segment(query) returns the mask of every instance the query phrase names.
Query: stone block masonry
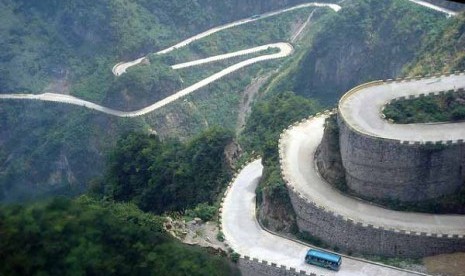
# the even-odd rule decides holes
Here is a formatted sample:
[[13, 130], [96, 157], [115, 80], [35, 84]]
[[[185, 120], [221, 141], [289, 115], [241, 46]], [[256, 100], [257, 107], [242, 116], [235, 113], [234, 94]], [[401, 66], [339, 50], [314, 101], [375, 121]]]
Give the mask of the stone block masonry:
[[445, 143], [431, 144], [414, 144], [402, 143], [398, 141], [369, 136], [354, 131], [338, 116], [340, 148], [342, 162], [345, 172], [347, 185], [350, 189], [364, 198], [393, 199], [405, 202], [415, 202], [438, 197], [455, 193], [463, 185], [465, 169], [465, 144], [449, 144]]
[[304, 271], [298, 271], [293, 268], [288, 268], [284, 266], [278, 266], [275, 264], [264, 261], [260, 261], [257, 259], [252, 259], [246, 256], [243, 258], [239, 258], [238, 265], [241, 271], [243, 276], [324, 276], [319, 274], [311, 273], [307, 273]]
[[385, 229], [362, 224], [327, 211], [316, 206], [311, 202], [299, 195], [293, 190], [289, 188], [289, 195], [297, 217], [297, 223], [301, 231], [305, 231], [318, 238], [334, 248], [338, 248], [342, 251], [348, 253], [355, 252], [370, 255], [377, 255], [391, 257], [404, 257], [415, 258], [446, 253], [461, 251], [465, 248], [465, 239], [460, 236], [440, 236], [436, 234], [409, 232], [391, 229]]

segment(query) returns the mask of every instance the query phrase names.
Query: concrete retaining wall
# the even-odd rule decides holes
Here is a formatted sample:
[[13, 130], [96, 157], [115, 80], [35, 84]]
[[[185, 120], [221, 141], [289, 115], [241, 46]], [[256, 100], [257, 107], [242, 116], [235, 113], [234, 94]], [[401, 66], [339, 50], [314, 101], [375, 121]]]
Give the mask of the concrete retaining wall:
[[464, 158], [465, 154], [465, 146], [461, 144], [428, 144], [420, 145], [402, 144], [397, 141], [371, 137], [354, 131], [338, 116], [341, 156], [346, 175], [346, 181], [349, 188], [363, 197], [383, 199], [394, 199], [402, 201], [419, 201], [438, 197], [455, 193], [462, 185], [464, 180], [463, 175], [465, 168]]
[[300, 230], [309, 232], [311, 235], [319, 238], [332, 247], [337, 247], [341, 250], [348, 253], [353, 252], [372, 255], [377, 255], [395, 257], [404, 256], [413, 258], [460, 251], [465, 251], [465, 237], [456, 235], [450, 236], [427, 233], [409, 232], [396, 229], [388, 229], [357, 223], [350, 219], [331, 212], [326, 211], [323, 207], [316, 206], [314, 203], [303, 197], [289, 186], [288, 187], [291, 201], [297, 216], [297, 223]]

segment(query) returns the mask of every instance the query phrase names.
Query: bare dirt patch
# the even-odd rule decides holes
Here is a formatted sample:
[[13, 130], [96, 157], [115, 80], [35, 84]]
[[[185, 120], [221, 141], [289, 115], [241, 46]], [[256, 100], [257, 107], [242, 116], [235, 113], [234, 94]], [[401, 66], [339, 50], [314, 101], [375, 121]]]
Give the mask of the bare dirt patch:
[[219, 254], [223, 254], [227, 252], [226, 245], [217, 238], [222, 235], [216, 222], [203, 222], [201, 219], [197, 218], [191, 221], [187, 222], [181, 219], [175, 220], [171, 218], [167, 218], [167, 222], [165, 224], [165, 230], [173, 236], [178, 239], [182, 242], [186, 244], [193, 245], [197, 245], [206, 248], [210, 249], [210, 251], [215, 252]]
[[43, 93], [55, 93], [69, 95], [70, 93], [70, 82], [68, 77], [69, 73], [65, 70], [60, 76], [50, 81], [50, 83], [44, 88]]
[[445, 276], [465, 276], [465, 253], [456, 253], [452, 254], [446, 254], [428, 257], [424, 258], [424, 263], [426, 267], [429, 274]]

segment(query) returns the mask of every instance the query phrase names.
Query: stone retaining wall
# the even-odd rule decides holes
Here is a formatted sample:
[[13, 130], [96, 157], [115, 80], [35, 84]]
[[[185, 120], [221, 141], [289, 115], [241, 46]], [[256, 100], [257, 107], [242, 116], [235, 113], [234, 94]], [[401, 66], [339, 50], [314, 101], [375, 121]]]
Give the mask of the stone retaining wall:
[[301, 276], [305, 275], [310, 276], [321, 276], [323, 275], [313, 273], [309, 273], [309, 274], [304, 271], [297, 271], [293, 268], [288, 268], [284, 266], [278, 266], [273, 263], [269, 263], [266, 261], [261, 261], [257, 259], [252, 259], [247, 256], [239, 258], [238, 265], [241, 271], [243, 276]]
[[394, 199], [406, 202], [421, 201], [455, 193], [463, 185], [465, 166], [464, 160], [465, 152], [465, 144], [402, 144], [397, 141], [377, 138], [358, 133], [347, 126], [342, 117], [338, 116], [340, 146], [342, 162], [346, 176], [346, 183], [351, 190], [365, 198]]
[[[239, 254], [238, 266], [244, 276], [312, 276], [324, 276], [324, 275], [312, 273], [308, 273], [304, 271], [297, 271], [296, 268], [289, 267], [283, 266], [279, 266], [275, 263], [271, 263], [265, 260], [260, 260], [255, 258], [251, 258], [248, 256], [244, 256]], [[244, 163], [243, 165], [236, 169], [232, 179], [228, 185], [221, 200], [220, 206], [219, 213], [218, 223], [220, 231], [222, 231], [222, 221], [224, 201], [232, 186], [238, 176], [239, 172], [252, 160], [260, 158], [257, 156], [252, 156], [249, 161]], [[225, 246], [231, 253], [235, 251], [232, 249], [227, 240], [224, 240], [223, 242]]]
[[397, 257], [401, 256], [414, 258], [446, 253], [450, 253], [465, 250], [465, 240], [463, 236], [454, 235], [452, 236], [427, 233], [409, 232], [403, 230], [382, 228], [355, 222], [350, 219], [328, 211], [303, 197], [289, 186], [289, 195], [293, 206], [297, 216], [297, 223], [301, 231], [305, 231], [320, 239], [332, 247], [337, 248], [347, 253], [355, 252], [364, 254]]
[[[358, 189], [367, 196], [366, 192], [381, 197], [388, 192], [387, 187], [397, 186], [397, 190], [390, 197], [397, 196], [407, 200], [414, 200], [427, 197], [427, 193], [445, 194], [455, 190], [462, 184], [465, 177], [465, 145], [463, 140], [453, 141], [442, 141], [438, 143], [403, 141], [376, 138], [364, 133], [358, 132], [344, 123], [342, 116], [338, 116], [338, 123], [340, 127], [340, 146], [342, 153], [342, 159], [347, 167], [347, 178], [352, 185], [352, 189]], [[414, 232], [362, 223], [328, 210], [324, 206], [330, 206], [331, 202], [317, 204], [301, 195], [282, 171], [283, 178], [286, 182], [300, 231], [306, 231], [311, 235], [320, 239], [332, 247], [348, 253], [354, 252], [371, 255], [378, 255], [392, 257], [402, 256], [415, 258], [433, 255], [456, 252], [465, 250], [465, 237], [461, 235], [446, 235], [435, 233], [433, 228], [430, 233], [422, 232]], [[406, 82], [413, 81], [422, 77], [370, 82], [357, 87], [348, 92], [342, 99], [364, 88], [392, 82]], [[402, 187], [402, 183], [413, 180], [411, 187]], [[359, 179], [370, 179], [375, 184], [367, 184]], [[337, 113], [337, 110], [324, 112], [327, 115]], [[297, 122], [288, 127], [286, 131], [301, 123]], [[280, 155], [282, 158], [282, 143], [280, 139]]]
[[[421, 201], [455, 193], [462, 186], [465, 179], [465, 147], [464, 140], [431, 142], [421, 141], [421, 136], [418, 141], [401, 141], [377, 138], [353, 128], [346, 121], [343, 115], [339, 113], [338, 116], [340, 148], [342, 161], [346, 176], [346, 183], [350, 189], [364, 198], [393, 199], [408, 202]], [[450, 73], [411, 77], [369, 82], [353, 88], [344, 95], [339, 102], [339, 107], [348, 98], [368, 87], [381, 85], [394, 82], [408, 82], [435, 77], [447, 77], [453, 74], [458, 76], [465, 72], [457, 71]], [[420, 94], [415, 96], [395, 98], [385, 104], [398, 100], [409, 99], [427, 96], [462, 91], [462, 89], [442, 91], [427, 94]], [[380, 116], [384, 117], [381, 111]]]

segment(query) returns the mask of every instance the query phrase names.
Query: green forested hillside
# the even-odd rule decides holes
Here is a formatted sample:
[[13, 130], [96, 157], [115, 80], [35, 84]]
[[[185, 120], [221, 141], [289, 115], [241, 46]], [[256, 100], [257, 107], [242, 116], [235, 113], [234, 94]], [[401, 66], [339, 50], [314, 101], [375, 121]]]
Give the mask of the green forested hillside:
[[[260, 221], [273, 230], [297, 231], [286, 188], [280, 175], [277, 144], [280, 132], [290, 124], [320, 110], [320, 101], [324, 106], [334, 104], [339, 95], [355, 84], [374, 79], [385, 79], [399, 75], [405, 64], [411, 62], [404, 73], [413, 74], [437, 70], [463, 69], [462, 37], [464, 16], [454, 20], [406, 1], [347, 0], [340, 3], [343, 7], [339, 13], [326, 9], [307, 8], [218, 33], [165, 56], [149, 55], [142, 65], [130, 69], [120, 77], [113, 76], [111, 69], [116, 63], [142, 57], [217, 25], [306, 1], [302, 0], [102, 0], [97, 1], [23, 0], [0, 0], [0, 93], [35, 93], [52, 92], [68, 94], [118, 109], [131, 110], [143, 107], [199, 80], [242, 58], [178, 71], [169, 68], [172, 64], [274, 42], [287, 41], [314, 10], [307, 37], [296, 43], [295, 57], [252, 66], [227, 77], [147, 116], [132, 119], [116, 118], [73, 106], [35, 101], [0, 101], [0, 218], [0, 275], [61, 274], [234, 275], [239, 273], [224, 260], [172, 241], [162, 230], [162, 219], [142, 211], [160, 214], [173, 211], [212, 219], [217, 209], [218, 198], [231, 176], [230, 165], [225, 156], [225, 148], [236, 137], [246, 153], [257, 152], [262, 155], [265, 166], [264, 175], [257, 191]], [[255, 78], [270, 75], [266, 87], [260, 90], [243, 132], [234, 138], [239, 106], [244, 106], [250, 95], [243, 92]], [[31, 205], [9, 206], [5, 202], [31, 201], [56, 195], [74, 197], [87, 191], [98, 200], [86, 195], [72, 200], [59, 198]]]
[[[173, 137], [185, 140], [215, 125], [234, 131], [239, 107], [246, 98], [242, 93], [255, 77], [268, 74], [282, 63], [285, 74], [276, 73], [280, 80], [270, 79], [272, 94], [290, 91], [316, 98], [325, 105], [334, 102], [343, 85], [348, 86], [378, 76], [387, 79], [386, 70], [395, 71], [410, 58], [428, 29], [447, 21], [444, 16], [401, 0], [378, 3], [368, 0], [352, 0], [342, 3], [343, 9], [337, 14], [326, 9], [317, 9], [310, 26], [319, 32], [297, 44], [295, 60], [272, 61], [273, 68], [263, 64], [255, 65], [198, 91], [193, 95], [144, 117], [135, 119], [119, 119], [74, 107], [49, 103], [0, 101], [0, 197], [4, 200], [19, 200], [50, 193], [72, 194], [81, 192], [90, 179], [99, 175], [104, 165], [105, 156], [120, 135], [128, 131], [157, 132], [162, 139]], [[129, 110], [144, 106], [173, 92], [217, 69], [216, 65], [175, 71], [168, 67], [169, 63], [192, 59], [271, 42], [276, 39], [285, 40], [306, 19], [313, 8], [299, 11], [235, 28], [194, 43], [190, 48], [177, 51], [164, 59], [150, 56], [148, 64], [129, 69], [128, 73], [119, 78], [112, 76], [111, 69], [116, 62], [146, 55], [217, 24], [302, 1], [260, 1], [249, 3], [245, 0], [227, 1], [198, 0], [184, 1], [115, 0], [70, 2], [49, 0], [41, 1], [26, 1], [0, 0], [0, 36], [0, 93], [13, 92], [52, 92], [67, 93], [109, 106]]]
[[358, 84], [372, 80], [393, 78], [400, 74], [404, 65], [411, 61], [422, 47], [423, 40], [431, 33], [438, 32], [448, 19], [442, 14], [404, 0], [383, 1], [369, 0], [343, 2], [343, 8], [336, 14], [331, 14], [318, 24], [319, 28], [318, 33], [313, 36], [311, 47], [303, 56], [300, 61], [292, 66], [280, 82], [273, 84], [276, 91], [290, 90], [304, 96], [316, 99], [325, 105], [333, 105], [342, 94]]
[[140, 211], [134, 205], [126, 204], [102, 203], [87, 197], [81, 197], [74, 201], [58, 198], [46, 203], [38, 203], [27, 206], [0, 206], [0, 275], [7, 275], [239, 275], [239, 271], [224, 259], [211, 255], [200, 249], [183, 245], [169, 237], [162, 229], [163, 219]]
[[211, 6], [211, 10], [196, 1], [148, 1], [144, 0], [64, 1], [46, 0], [42, 1], [24, 0], [19, 1], [4, 0], [0, 2], [0, 33], [2, 37], [0, 59], [1, 76], [0, 85], [0, 92], [30, 91], [35, 93], [39, 92], [55, 79], [65, 79], [72, 83], [70, 93], [99, 101], [103, 99], [113, 79], [110, 69], [118, 61], [142, 56], [161, 48], [169, 46], [181, 38], [188, 36], [232, 18], [232, 15], [225, 17], [216, 9], [225, 8], [221, 6]]
[[0, 0], [0, 34], [2, 38], [0, 45], [0, 93], [25, 91], [37, 93], [46, 88], [51, 82], [65, 79], [70, 87], [60, 88], [66, 92], [98, 102], [103, 100], [114, 79], [109, 69], [117, 62], [143, 56], [172, 45], [181, 39], [198, 33], [211, 27], [260, 12], [276, 9], [293, 1], [282, 0], [275, 3], [267, 3], [260, 1], [245, 4], [240, 1], [233, 3], [229, 1], [195, 0], [182, 1], [144, 0], [63, 1], [49, 0], [38, 1], [30, 0]]
[[[172, 70], [168, 65], [194, 58], [229, 50], [228, 44], [244, 34], [248, 34], [247, 44], [238, 43], [229, 46], [237, 48], [252, 46], [253, 36], [247, 33], [247, 25], [197, 44], [183, 54], [180, 50], [165, 58], [150, 58], [150, 64], [129, 68], [128, 73], [116, 79], [112, 74], [111, 69], [116, 62], [142, 56], [173, 44], [182, 39], [216, 25], [266, 10], [271, 10], [285, 5], [288, 1], [249, 3], [247, 10], [238, 0], [236, 4], [228, 1], [134, 1], [122, 0], [88, 1], [72, 3], [61, 1], [22, 1], [0, 0], [0, 35], [4, 38], [0, 42], [0, 93], [17, 92], [39, 93], [44, 92], [55, 92], [69, 94], [118, 109], [133, 110], [154, 102], [197, 80], [213, 69], [206, 68], [187, 69], [182, 72]], [[0, 101], [0, 200], [14, 201], [34, 198], [49, 194], [64, 194], [71, 195], [82, 192], [89, 180], [101, 173], [108, 150], [113, 146], [120, 135], [128, 131], [149, 132], [155, 131], [163, 138], [170, 136], [184, 140], [195, 135], [212, 126], [219, 126], [233, 130], [236, 123], [237, 107], [240, 103], [241, 92], [260, 71], [262, 65], [255, 65], [250, 72], [245, 70], [220, 82], [210, 85], [196, 94], [143, 118], [127, 119], [115, 118], [80, 108], [53, 103]], [[279, 37], [286, 38], [299, 13], [294, 12], [262, 22], [254, 27], [262, 28], [260, 43], [268, 43]]]
[[426, 39], [416, 59], [406, 66], [404, 73], [411, 76], [422, 75], [444, 72], [452, 72], [458, 70], [465, 70], [465, 16], [463, 13], [458, 16], [450, 19], [444, 27], [436, 31]]
[[[295, 57], [251, 66], [210, 85], [183, 99], [141, 118], [116, 118], [73, 106], [35, 101], [0, 101], [0, 228], [0, 275], [60, 274], [237, 275], [238, 271], [223, 259], [210, 256], [201, 250], [181, 245], [167, 236], [162, 229], [162, 219], [142, 211], [160, 214], [173, 211], [210, 219], [215, 216], [219, 196], [230, 179], [230, 161], [225, 158], [225, 147], [236, 138], [246, 153], [257, 152], [263, 156], [265, 167], [263, 179], [257, 190], [261, 223], [275, 230], [297, 231], [287, 192], [279, 170], [277, 144], [280, 133], [286, 126], [321, 109], [317, 101], [327, 105], [333, 104], [341, 93], [355, 84], [376, 78], [388, 78], [398, 75], [405, 64], [414, 60], [405, 72], [414, 73], [437, 68], [456, 69], [462, 66], [462, 17], [453, 20], [404, 0], [383, 1], [367, 0], [340, 1], [343, 9], [338, 13], [325, 9], [307, 8], [218, 33], [163, 57], [150, 55], [142, 65], [130, 69], [121, 77], [114, 77], [110, 69], [117, 63], [148, 55], [214, 26], [306, 1], [302, 0], [102, 0], [98, 1], [22, 0], [0, 0], [0, 93], [35, 93], [52, 92], [68, 94], [118, 109], [134, 110], [160, 99], [241, 59], [177, 71], [170, 68], [172, 64], [274, 42], [287, 41], [314, 10], [309, 35], [296, 44]], [[249, 94], [243, 92], [256, 77], [270, 76], [266, 87], [259, 91], [244, 130], [239, 137], [234, 137], [239, 107], [248, 101]], [[5, 203], [40, 199], [55, 195], [74, 197], [87, 191], [94, 197], [84, 196], [74, 199], [57, 198], [49, 201], [18, 206]]]
[[0, 103], [0, 201], [20, 201], [34, 199], [52, 194], [72, 196], [81, 193], [86, 189], [87, 181], [100, 175], [105, 165], [106, 154], [114, 145], [115, 138], [129, 131], [148, 130], [141, 120], [132, 120], [115, 118], [75, 107], [71, 107], [67, 105], [42, 102], [9, 102], [8, 104]]
[[169, 211], [183, 211], [189, 208], [194, 208], [196, 204], [205, 203], [212, 204], [216, 201], [218, 196], [228, 182], [230, 174], [224, 151], [226, 146], [232, 139], [231, 133], [220, 129], [211, 129], [183, 145], [175, 140], [162, 142], [156, 137], [150, 137], [145, 134], [130, 134], [119, 141], [111, 155], [106, 176], [102, 182], [103, 193], [116, 201], [132, 201], [145, 211], [151, 211], [159, 214]]
[[279, 134], [292, 123], [317, 113], [321, 109], [316, 102], [296, 95], [292, 92], [286, 92], [274, 95], [255, 106], [248, 120], [241, 138], [241, 142], [248, 151], [257, 151], [263, 158], [264, 169], [263, 176], [257, 189], [257, 200], [260, 205], [260, 209], [259, 218], [266, 226], [274, 230], [292, 230], [294, 223], [294, 214], [289, 210], [293, 210], [290, 201], [286, 187], [281, 177], [278, 149]]

